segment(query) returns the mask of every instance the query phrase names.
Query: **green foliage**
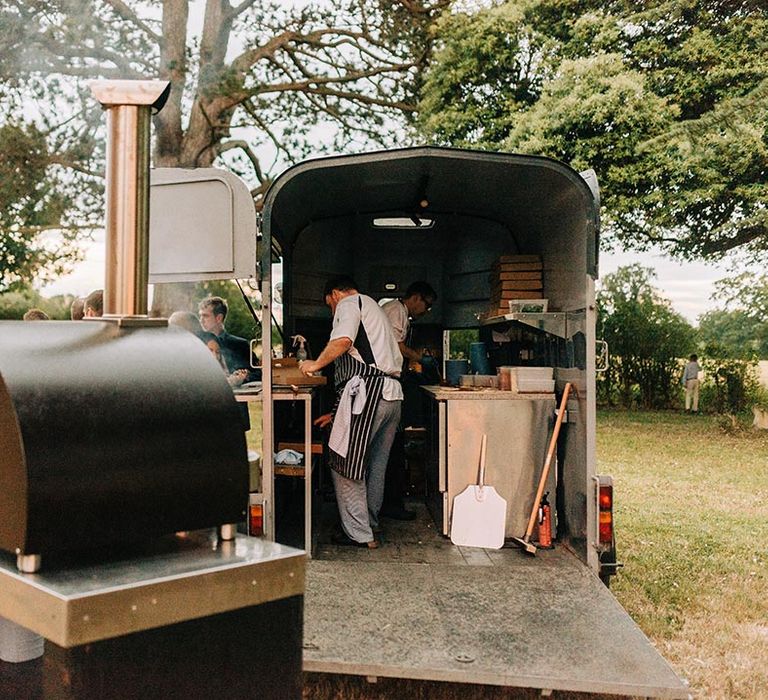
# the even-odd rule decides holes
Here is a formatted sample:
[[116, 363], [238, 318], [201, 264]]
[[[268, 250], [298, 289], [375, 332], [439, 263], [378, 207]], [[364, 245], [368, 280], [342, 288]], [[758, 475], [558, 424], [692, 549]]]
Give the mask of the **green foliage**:
[[607, 341], [611, 355], [608, 370], [599, 376], [598, 397], [605, 402], [629, 407], [636, 403], [645, 408], [666, 408], [676, 404], [679, 394], [681, 366], [679, 358], [688, 354], [695, 348], [695, 331], [686, 320], [672, 309], [669, 301], [661, 297], [651, 284], [654, 271], [635, 264], [620, 268], [614, 273], [603, 278], [597, 297], [598, 319], [598, 336]]
[[479, 333], [476, 329], [450, 330], [450, 338], [449, 359], [470, 359], [470, 345], [474, 342], [478, 342], [479, 338]]
[[0, 320], [21, 320], [25, 312], [32, 308], [38, 308], [45, 312], [51, 320], [70, 320], [70, 307], [75, 297], [68, 295], [59, 295], [48, 298], [43, 297], [38, 291], [27, 287], [17, 291], [0, 294]]
[[717, 256], [737, 247], [757, 260], [768, 251], [768, 114], [768, 8], [761, 2], [705, 0], [657, 0], [643, 4], [628, 0], [509, 0], [473, 12], [457, 13], [440, 23], [439, 45], [424, 82], [419, 123], [424, 136], [437, 142], [526, 152], [556, 157], [580, 169], [593, 167], [599, 175], [604, 196], [602, 214], [608, 239], [639, 250], [657, 246], [681, 258]]
[[437, 25], [440, 48], [430, 67], [420, 107], [422, 129], [438, 142], [461, 146], [499, 147], [513, 126], [521, 110], [535, 103], [548, 72], [544, 64], [549, 42], [527, 23], [524, 3], [505, 3], [474, 14], [457, 13], [445, 16]]
[[761, 359], [768, 359], [768, 327], [765, 321], [755, 319], [752, 314], [740, 309], [730, 310], [714, 309], [703, 314], [699, 319], [699, 334], [706, 355], [734, 359], [748, 359], [754, 357]]
[[756, 371], [756, 362], [733, 359], [704, 358], [701, 363], [705, 378], [700, 394], [700, 403], [709, 410], [713, 410], [718, 413], [738, 414], [750, 410], [752, 406], [759, 402], [762, 395]]
[[734, 277], [717, 281], [713, 298], [722, 302], [726, 308], [713, 310], [703, 315], [699, 321], [701, 338], [706, 346], [708, 355], [726, 358], [743, 359], [768, 359], [768, 275], [756, 275], [749, 273], [743, 273]]
[[[0, 292], [22, 289], [34, 281], [38, 283], [48, 281], [70, 269], [72, 264], [82, 258], [77, 244], [84, 234], [77, 228], [68, 228], [67, 211], [72, 205], [72, 196], [51, 164], [48, 144], [44, 133], [36, 125], [11, 121], [0, 125]], [[46, 231], [60, 228], [63, 232], [56, 239], [46, 236]]]
[[759, 383], [753, 393], [753, 406], [758, 408], [764, 411], [768, 411], [768, 388]]
[[626, 69], [618, 54], [606, 54], [593, 57], [565, 60], [560, 65], [559, 75], [548, 82], [536, 104], [519, 116], [514, 127], [502, 145], [504, 150], [535, 154], [546, 154], [568, 163], [578, 170], [595, 169], [601, 182], [602, 202], [606, 216], [603, 223], [610, 229], [625, 229], [625, 219], [635, 217], [638, 191], [651, 192], [657, 187], [659, 174], [636, 156], [647, 136], [662, 133], [674, 113], [674, 109], [646, 88], [646, 81], [640, 72]]

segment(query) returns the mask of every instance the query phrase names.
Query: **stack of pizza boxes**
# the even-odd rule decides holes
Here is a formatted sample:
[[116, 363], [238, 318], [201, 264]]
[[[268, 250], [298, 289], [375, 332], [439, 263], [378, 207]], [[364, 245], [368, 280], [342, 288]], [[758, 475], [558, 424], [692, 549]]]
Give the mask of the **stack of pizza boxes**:
[[491, 293], [491, 302], [488, 316], [504, 315], [510, 313], [510, 301], [513, 307], [520, 306], [515, 302], [527, 300], [538, 300], [543, 299], [543, 290], [542, 261], [540, 255], [502, 255], [493, 264], [490, 281]]

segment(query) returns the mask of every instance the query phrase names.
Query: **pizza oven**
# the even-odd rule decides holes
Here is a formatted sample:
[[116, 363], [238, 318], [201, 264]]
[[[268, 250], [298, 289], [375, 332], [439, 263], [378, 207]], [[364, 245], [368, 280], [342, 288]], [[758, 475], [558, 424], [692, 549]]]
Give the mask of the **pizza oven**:
[[80, 321], [0, 321], [0, 548], [17, 555], [17, 564], [22, 571], [35, 571], [45, 555], [106, 547], [138, 541], [169, 533], [219, 526], [222, 538], [233, 538], [236, 523], [244, 519], [248, 489], [248, 470], [243, 421], [225, 375], [204, 344], [194, 335], [147, 316], [149, 150], [150, 112], [162, 108], [170, 85], [157, 81], [97, 81], [91, 88], [108, 113], [106, 251], [107, 263], [103, 318]]

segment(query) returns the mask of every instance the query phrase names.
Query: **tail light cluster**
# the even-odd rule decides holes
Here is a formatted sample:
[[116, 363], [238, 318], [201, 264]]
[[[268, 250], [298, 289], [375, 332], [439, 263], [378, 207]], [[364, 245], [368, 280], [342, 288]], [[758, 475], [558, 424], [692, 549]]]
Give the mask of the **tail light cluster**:
[[251, 493], [249, 497], [248, 526], [248, 535], [255, 537], [262, 537], [264, 534], [264, 505], [262, 495], [257, 493]]
[[614, 536], [613, 527], [613, 488], [612, 484], [600, 484], [598, 493], [599, 523], [599, 545], [612, 546]]

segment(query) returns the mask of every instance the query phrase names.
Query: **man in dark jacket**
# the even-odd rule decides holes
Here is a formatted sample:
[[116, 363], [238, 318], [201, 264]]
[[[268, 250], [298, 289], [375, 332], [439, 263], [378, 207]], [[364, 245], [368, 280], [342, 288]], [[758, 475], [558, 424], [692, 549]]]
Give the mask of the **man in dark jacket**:
[[212, 333], [217, 336], [223, 358], [230, 373], [243, 369], [251, 370], [249, 341], [244, 338], [228, 333], [225, 328], [225, 321], [228, 310], [227, 301], [217, 295], [203, 299], [199, 304], [199, 319], [203, 330]]
[[[222, 358], [226, 366], [226, 371], [230, 377], [240, 375], [243, 371], [248, 373], [243, 377], [239, 377], [238, 385], [244, 381], [253, 381], [261, 379], [260, 370], [252, 369], [250, 360], [251, 356], [249, 341], [241, 337], [230, 334], [226, 331], [224, 324], [228, 310], [227, 301], [218, 296], [212, 296], [204, 299], [199, 303], [198, 312], [199, 321], [203, 331], [213, 333], [218, 341]], [[244, 428], [247, 432], [250, 428], [250, 420], [247, 403], [240, 403], [239, 406], [242, 414]]]

